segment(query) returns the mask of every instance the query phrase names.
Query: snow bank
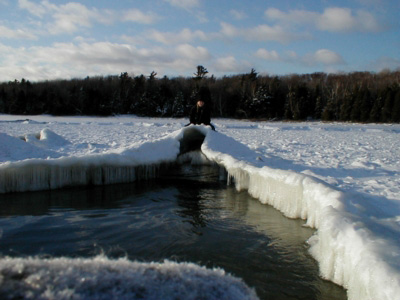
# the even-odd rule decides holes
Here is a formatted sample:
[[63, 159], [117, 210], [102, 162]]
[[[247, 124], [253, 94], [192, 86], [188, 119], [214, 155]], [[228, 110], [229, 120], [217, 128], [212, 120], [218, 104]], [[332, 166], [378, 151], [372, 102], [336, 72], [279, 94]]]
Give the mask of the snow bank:
[[18, 160], [22, 157], [37, 158], [46, 158], [50, 156], [54, 157], [58, 157], [59, 155], [49, 149], [44, 149], [33, 144], [26, 142], [25, 137], [21, 138], [10, 136], [4, 133], [0, 133], [0, 158], [5, 157], [10, 160]]
[[370, 216], [373, 208], [368, 201], [358, 202], [356, 208], [352, 203], [352, 195], [348, 195], [313, 177], [291, 171], [275, 169], [263, 166], [262, 159], [257, 154], [241, 144], [237, 145], [234, 139], [209, 131], [201, 148], [208, 159], [212, 160], [225, 167], [229, 175], [233, 180], [238, 190], [246, 189], [253, 197], [257, 198], [263, 203], [269, 204], [281, 211], [288, 217], [305, 219], [307, 225], [318, 229], [315, 235], [308, 241], [311, 247], [310, 252], [320, 265], [321, 276], [346, 288], [349, 300], [391, 300], [398, 299], [400, 292], [400, 256], [398, 235], [391, 235], [382, 229], [381, 220]]
[[[98, 184], [133, 181], [157, 176], [157, 172], [163, 165], [180, 161], [190, 161], [197, 163], [214, 162], [224, 167], [238, 190], [244, 189], [263, 203], [270, 204], [291, 218], [301, 218], [306, 220], [306, 224], [317, 229], [315, 235], [309, 240], [310, 252], [320, 265], [321, 276], [347, 288], [349, 300], [389, 300], [398, 299], [400, 288], [399, 210], [398, 205], [391, 205], [386, 198], [376, 204], [376, 199], [370, 199], [336, 189], [320, 179], [306, 174], [267, 166], [271, 161], [230, 137], [201, 126], [189, 126], [155, 141], [118, 149], [112, 152], [81, 157], [67, 157], [48, 159], [38, 157], [16, 162], [8, 162], [0, 165], [0, 193], [55, 188], [71, 185]], [[193, 155], [187, 154], [180, 155], [182, 144], [194, 128], [206, 137], [201, 146], [202, 154]], [[14, 139], [6, 135], [0, 135], [1, 139], [17, 143]], [[25, 142], [19, 140], [17, 144], [23, 147]], [[62, 138], [58, 145], [63, 146]]]
[[[151, 142], [144, 143], [140, 145], [125, 149], [119, 149], [113, 152], [102, 154], [96, 154], [79, 157], [64, 157], [56, 159], [27, 159], [22, 161], [3, 163], [0, 167], [0, 193], [32, 191], [54, 189], [70, 186], [91, 185], [97, 185], [117, 183], [131, 182], [142, 179], [147, 179], [156, 177], [160, 170], [167, 164], [175, 161], [179, 151], [179, 142], [175, 137], [170, 137]], [[32, 147], [32, 145], [26, 143], [21, 145], [24, 147]], [[10, 139], [7, 135], [5, 139], [3, 135], [3, 140]], [[15, 140], [11, 141], [16, 145]]]
[[229, 300], [258, 299], [254, 290], [247, 287], [244, 282], [226, 273], [221, 269], [208, 269], [189, 263], [178, 263], [167, 261], [160, 263], [146, 263], [132, 262], [126, 259], [111, 260], [102, 256], [91, 259], [80, 259], [58, 258], [51, 259], [29, 258], [2, 258], [0, 266], [0, 299], [99, 299], [192, 299], [213, 299], [217, 300], [224, 299]]
[[48, 148], [57, 147], [61, 147], [70, 144], [70, 142], [65, 139], [47, 128], [44, 129], [39, 132], [41, 133], [35, 134], [27, 134], [20, 138], [22, 139], [29, 143], [29, 142], [40, 147]]

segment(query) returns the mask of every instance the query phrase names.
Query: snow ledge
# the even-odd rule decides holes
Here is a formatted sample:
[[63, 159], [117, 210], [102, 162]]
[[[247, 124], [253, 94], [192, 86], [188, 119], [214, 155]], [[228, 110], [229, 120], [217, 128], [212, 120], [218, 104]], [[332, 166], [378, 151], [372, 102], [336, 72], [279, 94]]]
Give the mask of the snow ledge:
[[[290, 218], [301, 218], [306, 220], [306, 225], [317, 229], [316, 233], [308, 240], [310, 252], [320, 265], [321, 276], [348, 289], [348, 300], [393, 300], [400, 295], [400, 251], [398, 245], [398, 236], [391, 237], [380, 232], [381, 221], [363, 215], [363, 209], [371, 212], [368, 202], [361, 203], [362, 207], [357, 209], [350, 205], [353, 197], [314, 177], [287, 170], [274, 169], [267, 166], [257, 154], [244, 145], [229, 137], [202, 126], [189, 126], [158, 140], [111, 153], [78, 157], [67, 157], [55, 159], [33, 159], [0, 165], [0, 193], [59, 188], [72, 185], [103, 184], [126, 182], [155, 177], [163, 167], [176, 162], [181, 150], [182, 142], [190, 131], [197, 131], [205, 137], [201, 145], [201, 151], [207, 159], [224, 167], [238, 190], [247, 190], [253, 197], [257, 198], [263, 203], [271, 205]], [[203, 157], [198, 157], [197, 161], [203, 162]]]

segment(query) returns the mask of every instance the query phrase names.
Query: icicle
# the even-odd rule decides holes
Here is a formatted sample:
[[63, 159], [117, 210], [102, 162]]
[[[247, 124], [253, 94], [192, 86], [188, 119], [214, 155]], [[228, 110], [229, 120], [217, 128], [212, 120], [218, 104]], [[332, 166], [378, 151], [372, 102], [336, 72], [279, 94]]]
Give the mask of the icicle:
[[132, 166], [93, 165], [77, 164], [79, 163], [58, 165], [36, 161], [28, 163], [4, 166], [0, 170], [0, 193], [19, 192], [44, 190], [57, 189], [70, 186], [99, 185], [107, 184], [133, 182], [139, 180], [144, 180], [157, 177], [161, 171], [166, 168], [166, 163]]

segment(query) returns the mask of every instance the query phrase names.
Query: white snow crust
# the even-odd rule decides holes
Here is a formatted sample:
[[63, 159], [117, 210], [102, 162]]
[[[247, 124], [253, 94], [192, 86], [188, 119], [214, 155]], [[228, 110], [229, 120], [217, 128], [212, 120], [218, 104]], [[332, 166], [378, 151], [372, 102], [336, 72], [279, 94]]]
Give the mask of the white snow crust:
[[163, 299], [167, 300], [180, 299], [240, 300], [244, 299], [253, 300], [258, 299], [254, 291], [246, 286], [243, 281], [228, 274], [223, 269], [207, 269], [191, 263], [178, 263], [167, 261], [160, 263], [146, 263], [132, 262], [126, 259], [111, 260], [101, 255], [92, 259], [82, 259], [56, 258], [50, 259], [30, 258], [26, 259], [18, 258], [2, 258], [0, 266], [0, 299], [30, 299], [85, 300], [89, 299], [104, 300], [116, 299], [120, 300], [143, 299], [156, 300]]
[[[306, 225], [317, 229], [309, 240], [310, 252], [319, 264], [322, 277], [345, 287], [351, 300], [399, 300], [400, 285], [400, 125], [327, 123], [315, 122], [294, 123], [274, 122], [251, 122], [219, 119], [214, 121], [218, 132], [202, 126], [195, 126], [206, 135], [201, 147], [202, 155], [193, 157], [196, 163], [202, 163], [206, 159], [224, 166], [238, 190], [246, 190], [263, 203], [272, 205], [288, 217], [306, 219]], [[32, 116], [28, 117], [0, 115], [0, 193], [55, 188], [78, 184], [101, 184], [128, 181], [155, 176], [160, 165], [175, 162], [179, 153], [179, 140], [183, 138], [185, 120], [140, 118], [132, 116], [123, 116], [107, 118]], [[0, 266], [8, 259], [2, 258]]]

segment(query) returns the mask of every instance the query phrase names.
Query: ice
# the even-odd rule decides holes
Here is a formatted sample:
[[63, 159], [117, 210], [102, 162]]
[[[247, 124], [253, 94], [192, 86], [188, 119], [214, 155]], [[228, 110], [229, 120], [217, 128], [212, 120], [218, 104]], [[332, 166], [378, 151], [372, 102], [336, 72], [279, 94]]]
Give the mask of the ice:
[[[263, 203], [274, 206], [289, 218], [301, 218], [306, 220], [306, 225], [316, 229], [315, 233], [308, 241], [310, 252], [319, 264], [322, 277], [345, 287], [351, 300], [396, 300], [400, 294], [400, 125], [322, 123], [318, 122], [291, 123], [267, 122], [260, 123], [232, 120], [213, 120], [217, 127], [217, 133], [204, 126], [191, 126], [181, 129], [187, 120], [149, 119], [126, 116], [111, 118], [64, 117], [59, 119], [48, 116], [30, 117], [31, 122], [15, 122], [18, 117], [0, 115], [0, 192], [55, 188], [76, 184], [103, 184], [149, 178], [157, 175], [158, 169], [177, 162], [206, 163], [217, 163], [226, 169], [228, 177], [238, 190], [246, 190]], [[190, 130], [196, 130], [205, 136], [200, 152], [190, 152], [180, 155], [182, 143]], [[20, 137], [29, 136], [23, 141]], [[93, 154], [93, 147], [98, 153]]]
[[137, 147], [124, 149], [121, 149], [113, 153], [89, 155], [82, 157], [65, 157], [57, 159], [31, 159], [15, 162], [0, 165], [0, 193], [32, 191], [54, 189], [71, 186], [92, 185], [98, 185], [116, 183], [132, 182], [138, 180], [153, 178], [157, 175], [158, 170], [166, 164], [175, 160], [179, 151], [179, 141], [170, 138], [157, 141], [144, 143]]
[[221, 269], [207, 269], [191, 263], [178, 263], [167, 261], [160, 263], [146, 263], [132, 262], [126, 259], [111, 260], [103, 256], [99, 256], [92, 259], [85, 259], [55, 258], [51, 259], [31, 258], [2, 258], [0, 266], [0, 299], [57, 299], [61, 300], [72, 299], [80, 300], [93, 299], [101, 300], [118, 299], [147, 299], [151, 300], [166, 299], [193, 299], [227, 300], [258, 299], [254, 291], [245, 285], [243, 281], [226, 273]]
[[[310, 252], [319, 263], [322, 277], [345, 287], [348, 291], [348, 299], [395, 299], [400, 293], [400, 257], [399, 240], [400, 228], [399, 224], [389, 222], [393, 227], [389, 228], [380, 222], [385, 213], [376, 211], [376, 204], [364, 198], [355, 206], [353, 200], [354, 195], [345, 193], [330, 186], [321, 180], [314, 177], [288, 170], [273, 169], [266, 166], [262, 167], [254, 160], [256, 154], [240, 145], [234, 146], [234, 140], [209, 132], [202, 147], [203, 153], [210, 159], [214, 160], [225, 167], [239, 190], [246, 189], [253, 197], [257, 198], [263, 203], [271, 205], [285, 214], [288, 218], [301, 218], [307, 220], [307, 225], [318, 229], [315, 235], [308, 241], [311, 247]], [[396, 209], [386, 216], [396, 217], [400, 211], [398, 206], [391, 206]]]

